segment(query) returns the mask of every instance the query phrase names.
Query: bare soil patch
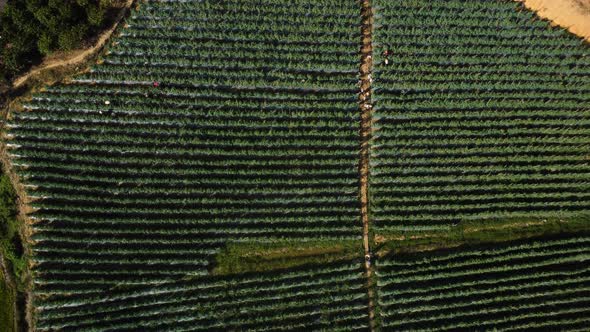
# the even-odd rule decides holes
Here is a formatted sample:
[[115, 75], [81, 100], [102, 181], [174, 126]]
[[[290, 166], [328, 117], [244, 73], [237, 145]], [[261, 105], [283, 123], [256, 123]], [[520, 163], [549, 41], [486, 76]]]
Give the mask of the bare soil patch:
[[522, 3], [528, 8], [536, 12], [541, 17], [550, 20], [555, 25], [566, 28], [571, 32], [581, 37], [585, 38], [586, 41], [590, 42], [590, 0], [514, 0]]

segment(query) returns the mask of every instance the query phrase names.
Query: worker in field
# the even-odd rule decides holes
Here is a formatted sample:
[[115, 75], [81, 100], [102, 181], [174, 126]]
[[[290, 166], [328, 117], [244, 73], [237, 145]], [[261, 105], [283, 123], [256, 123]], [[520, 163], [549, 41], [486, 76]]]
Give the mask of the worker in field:
[[111, 104], [110, 100], [105, 100], [104, 103], [106, 105], [107, 109], [105, 110], [102, 109], [98, 110], [98, 113], [101, 115], [108, 115], [115, 116], [114, 109], [110, 106]]
[[390, 56], [394, 55], [393, 54], [393, 53], [388, 46], [382, 53], [383, 58], [384, 56], [384, 63], [385, 65], [389, 65], [390, 63]]

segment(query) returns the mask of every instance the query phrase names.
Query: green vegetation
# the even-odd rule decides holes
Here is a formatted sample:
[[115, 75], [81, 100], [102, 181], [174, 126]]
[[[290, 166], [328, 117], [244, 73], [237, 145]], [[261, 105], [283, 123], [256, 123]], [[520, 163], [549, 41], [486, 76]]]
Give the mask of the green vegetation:
[[5, 79], [9, 79], [29, 66], [43, 55], [47, 55], [56, 50], [70, 50], [79, 46], [83, 39], [97, 31], [105, 21], [105, 14], [112, 0], [74, 0], [70, 1], [54, 0], [8, 0], [7, 4], [0, 16], [0, 52], [2, 61], [0, 63], [0, 76]]
[[541, 330], [545, 331], [586, 329], [590, 323], [590, 303], [588, 295], [590, 290], [590, 238], [586, 236], [568, 236], [568, 237], [483, 246], [386, 257], [377, 262], [378, 288], [382, 328], [386, 330], [490, 330]]
[[375, 45], [373, 80], [376, 139], [372, 142], [370, 187], [372, 220], [377, 234], [405, 230], [443, 230], [464, 220], [487, 220], [588, 212], [590, 208], [590, 165], [589, 161], [590, 113], [590, 58], [588, 45], [561, 29], [550, 28], [548, 22], [537, 19], [534, 13], [519, 9], [522, 5], [512, 1], [419, 0], [397, 1], [375, 0], [376, 14], [373, 38]]
[[376, 267], [379, 322], [384, 331], [430, 330], [441, 331], [500, 330], [573, 330], [588, 327], [590, 310], [588, 294], [590, 247], [590, 184], [589, 141], [590, 61], [588, 44], [560, 29], [553, 28], [513, 1], [421, 0], [394, 1], [372, 0], [375, 9], [373, 93], [376, 138], [371, 142], [370, 205], [377, 254]]
[[3, 173], [0, 177], [0, 252], [9, 265], [13, 272], [19, 287], [22, 290], [23, 275], [26, 267], [26, 260], [24, 256], [21, 238], [19, 232], [20, 228], [16, 218], [17, 211], [16, 208], [16, 194], [8, 176]]
[[[360, 22], [358, 2], [333, 0], [284, 2], [279, 0], [224, 1], [147, 1], [133, 12], [101, 61], [88, 73], [34, 95], [21, 112], [14, 112], [10, 127], [13, 163], [35, 198], [34, 229], [34, 303], [38, 307], [36, 327], [50, 329], [78, 321], [67, 315], [80, 304], [92, 302], [88, 294], [103, 294], [109, 303], [107, 290], [119, 291], [198, 279], [205, 283], [200, 288], [212, 287], [204, 277], [276, 269], [310, 268], [337, 260], [362, 258], [358, 189], [359, 106], [357, 97]], [[366, 325], [366, 310], [358, 305], [365, 294], [361, 281], [354, 294], [341, 295], [359, 311], [347, 309], [358, 321], [343, 313], [325, 321], [344, 326]], [[328, 302], [329, 297], [311, 301], [294, 293], [300, 303], [285, 304], [285, 326], [302, 313], [341, 310], [324, 305], [316, 307], [313, 301]], [[86, 317], [88, 329], [110, 326], [106, 316]], [[107, 316], [121, 319], [112, 326], [124, 326], [128, 311]], [[160, 305], [152, 303], [141, 316], [159, 312]], [[267, 324], [280, 324], [281, 316], [274, 315]], [[308, 324], [326, 324], [321, 315]], [[276, 251], [292, 250], [288, 256], [279, 257]], [[159, 324], [156, 316], [150, 324]]]
[[[260, 331], [277, 330], [328, 331], [366, 331], [368, 327], [367, 310], [367, 294], [364, 284], [362, 261], [335, 262], [313, 267], [303, 267], [285, 270], [225, 276], [199, 276], [167, 283], [139, 284], [130, 289], [101, 291], [88, 293], [77, 301], [72, 301], [70, 293], [55, 294], [52, 298], [43, 302], [37, 329], [42, 331], [65, 330], [138, 330], [161, 331], [181, 330], [202, 331], [232, 331], [237, 330]], [[69, 290], [92, 285], [81, 285], [72, 281]], [[99, 277], [91, 283], [98, 284]]]
[[375, 236], [375, 246], [380, 257], [394, 253], [413, 252], [424, 251], [468, 245], [475, 245], [485, 243], [498, 243], [522, 239], [571, 234], [590, 233], [590, 214], [562, 214], [542, 217], [527, 217], [491, 218], [484, 220], [475, 220], [463, 221], [456, 226], [440, 230], [415, 230], [383, 232]]
[[0, 267], [0, 332], [15, 332], [16, 330], [15, 308], [16, 300], [16, 294], [15, 290], [9, 285], [4, 274], [4, 272]]
[[[513, 1], [428, 0], [372, 1], [376, 6], [374, 88], [374, 136], [371, 140], [369, 218], [377, 259], [364, 262], [359, 195], [360, 127], [358, 84], [361, 13], [359, 2], [335, 0], [292, 0], [164, 1], [146, 0], [133, 12], [99, 63], [87, 73], [34, 94], [22, 110], [13, 110], [8, 129], [11, 161], [34, 201], [32, 296], [36, 330], [68, 330], [367, 330], [369, 297], [377, 293], [377, 320], [392, 331], [420, 328], [468, 330], [476, 324], [493, 328], [553, 328], [559, 323], [574, 328], [587, 323], [587, 271], [590, 219], [590, 109], [590, 55], [580, 41], [521, 10]], [[12, 241], [2, 244], [18, 272], [24, 266]], [[7, 240], [18, 234], [15, 220], [8, 218], [3, 231]], [[368, 262], [378, 267], [376, 288], [367, 275]], [[59, 39], [46, 45], [61, 46]]]
[[219, 253], [216, 258], [216, 265], [213, 271], [214, 274], [227, 274], [269, 271], [308, 265], [317, 265], [337, 261], [352, 260], [359, 257], [359, 253], [363, 250], [361, 240], [328, 240], [292, 241], [258, 242], [246, 242], [228, 243], [226, 248]]

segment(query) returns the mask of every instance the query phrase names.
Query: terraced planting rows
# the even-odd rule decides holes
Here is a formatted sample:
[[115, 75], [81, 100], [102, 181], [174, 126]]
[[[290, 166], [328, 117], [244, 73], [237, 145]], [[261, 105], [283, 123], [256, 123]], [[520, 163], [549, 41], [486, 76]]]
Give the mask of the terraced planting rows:
[[423, 0], [395, 1], [373, 0], [375, 10], [373, 92], [375, 127], [375, 138], [372, 145], [370, 182], [372, 220], [377, 232], [425, 229], [444, 229], [461, 221], [503, 217], [572, 214], [590, 210], [590, 166], [588, 159], [590, 136], [590, 58], [587, 46], [580, 39], [535, 18], [534, 13], [520, 10], [520, 5], [511, 1], [431, 1]]
[[[41, 309], [61, 293], [64, 307], [86, 301], [89, 293], [107, 292], [114, 287], [148, 285], [208, 274], [215, 266], [215, 256], [229, 242], [266, 242], [323, 240], [346, 241], [362, 239], [358, 197], [359, 114], [357, 100], [360, 10], [358, 3], [332, 0], [291, 2], [242, 0], [238, 1], [141, 1], [102, 62], [84, 75], [35, 95], [23, 112], [15, 112], [11, 128], [13, 161], [35, 201], [34, 221], [35, 302]], [[41, 312], [38, 325], [48, 326], [52, 314]]]
[[377, 265], [378, 287], [381, 322], [384, 330], [407, 331], [487, 330], [504, 331], [526, 330], [567, 331], [586, 330], [590, 323], [590, 238], [586, 236], [518, 243], [467, 249], [458, 249], [410, 255], [400, 255], [379, 260]]
[[82, 301], [72, 302], [67, 290], [56, 291], [54, 296], [39, 307], [42, 313], [38, 327], [40, 331], [60, 329], [64, 331], [95, 330], [189, 331], [234, 330], [244, 330], [261, 331], [293, 329], [317, 330], [322, 329], [349, 331], [356, 330], [366, 330], [368, 326], [367, 307], [367, 293], [364, 287], [363, 269], [360, 261], [327, 264], [322, 267], [293, 269], [286, 271], [223, 277], [197, 277], [149, 286], [122, 288], [115, 288], [107, 293], [99, 291], [89, 292]]

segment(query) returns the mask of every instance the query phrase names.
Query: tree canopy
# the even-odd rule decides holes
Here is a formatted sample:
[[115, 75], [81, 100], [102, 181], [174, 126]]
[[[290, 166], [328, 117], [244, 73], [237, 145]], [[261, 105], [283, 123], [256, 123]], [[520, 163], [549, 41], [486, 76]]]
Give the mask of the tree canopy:
[[70, 50], [78, 47], [83, 39], [98, 29], [103, 23], [106, 11], [110, 4], [111, 0], [9, 0], [0, 17], [0, 49], [1, 53], [0, 74], [5, 79], [9, 79], [32, 64], [42, 56], [57, 50]]

